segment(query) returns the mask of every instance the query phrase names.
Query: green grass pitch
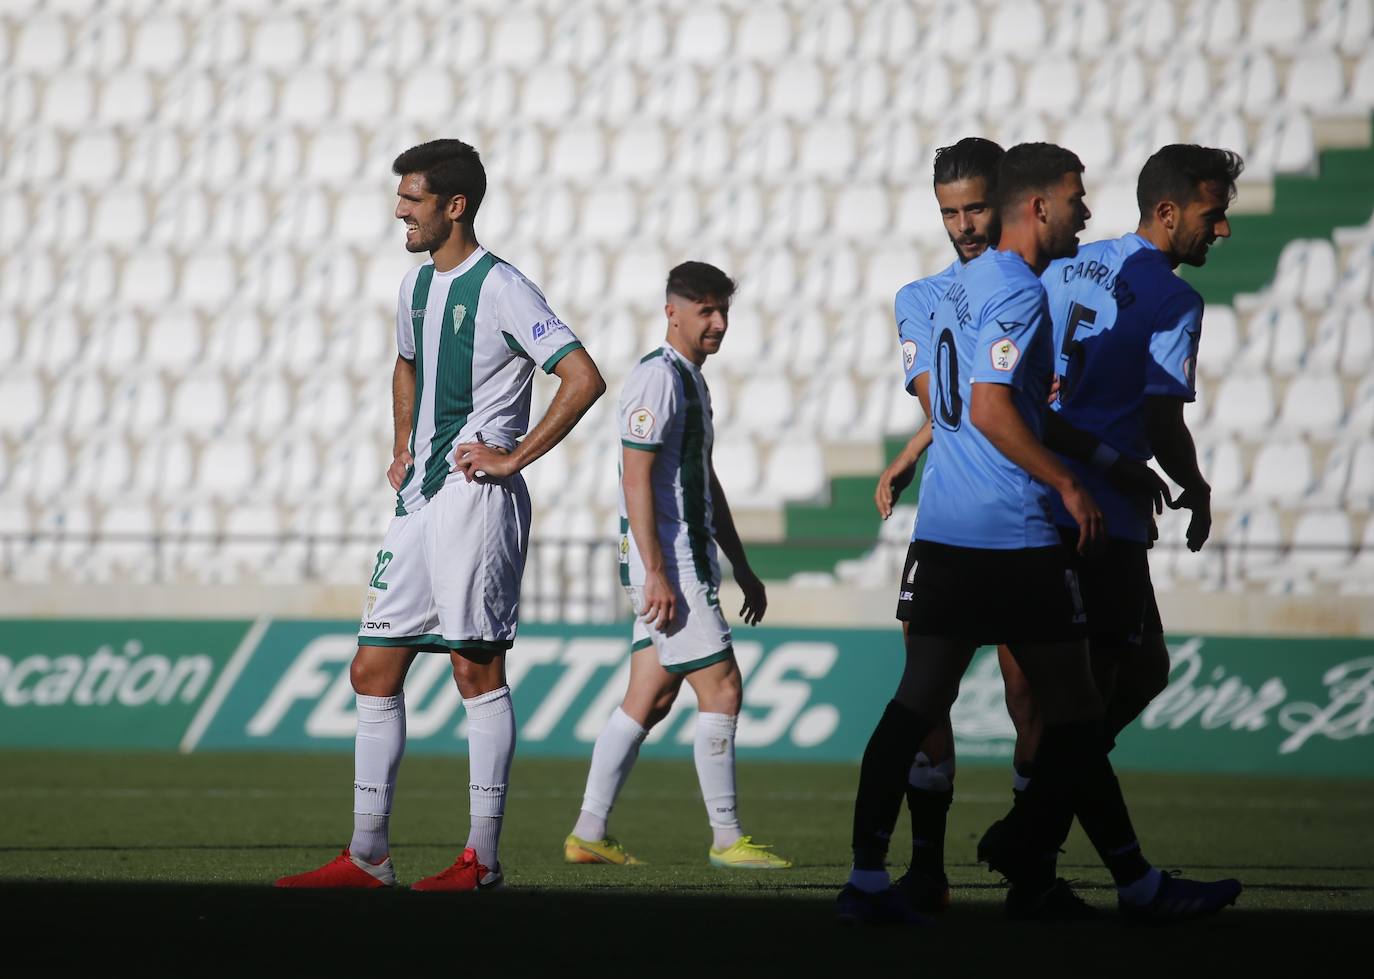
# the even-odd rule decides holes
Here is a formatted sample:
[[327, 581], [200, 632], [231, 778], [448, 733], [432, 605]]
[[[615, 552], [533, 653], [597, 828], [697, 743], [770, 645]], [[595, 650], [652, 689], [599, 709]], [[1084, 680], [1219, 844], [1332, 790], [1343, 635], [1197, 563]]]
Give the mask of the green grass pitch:
[[[973, 862], [976, 837], [1010, 800], [1007, 771], [968, 766], [958, 774], [947, 849], [954, 904], [930, 929], [846, 930], [833, 921], [833, 897], [845, 878], [856, 766], [741, 763], [741, 813], [747, 830], [798, 862], [793, 871], [714, 871], [705, 863], [709, 836], [690, 761], [641, 761], [615, 813], [612, 829], [647, 865], [630, 868], [565, 866], [560, 851], [580, 801], [586, 761], [517, 760], [502, 845], [508, 888], [482, 895], [278, 892], [266, 887], [277, 876], [311, 868], [335, 856], [350, 835], [351, 758], [345, 755], [178, 755], [38, 752], [0, 752], [0, 896], [10, 910], [3, 913], [12, 963], [31, 955], [46, 975], [135, 951], [136, 972], [158, 975], [320, 973], [354, 962], [369, 942], [381, 957], [369, 971], [422, 962], [498, 957], [504, 974], [610, 974], [819, 975], [875, 966], [902, 974], [985, 975], [1031, 961], [1052, 970], [1100, 953], [1115, 974], [1156, 974], [1211, 961], [1267, 972], [1289, 955], [1332, 955], [1347, 945], [1368, 965], [1368, 930], [1374, 923], [1374, 788], [1372, 782], [1127, 774], [1122, 779], [1147, 855], [1158, 865], [1202, 877], [1238, 876], [1247, 885], [1238, 905], [1215, 919], [1162, 929], [1124, 926], [1114, 918], [1111, 882], [1077, 829], [1061, 859], [1061, 872], [1108, 915], [1090, 925], [1026, 925], [1001, 920], [999, 881]], [[466, 834], [466, 760], [417, 755], [403, 765], [393, 820], [393, 856], [403, 883], [431, 873], [453, 860]], [[910, 846], [905, 813], [891, 849], [899, 874]]]

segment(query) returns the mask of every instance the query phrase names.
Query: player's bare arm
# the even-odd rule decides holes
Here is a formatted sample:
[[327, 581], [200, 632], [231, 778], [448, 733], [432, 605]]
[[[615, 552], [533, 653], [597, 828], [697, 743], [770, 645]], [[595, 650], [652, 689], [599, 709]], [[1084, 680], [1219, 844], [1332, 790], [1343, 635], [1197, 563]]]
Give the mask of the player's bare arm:
[[753, 571], [749, 564], [723, 489], [712, 466], [710, 477], [710, 487], [714, 510], [715, 538], [719, 547], [731, 562], [735, 579], [744, 594], [744, 601], [739, 614], [751, 626], [761, 621], [766, 610], [767, 602], [764, 584]]
[[508, 453], [495, 446], [479, 443], [465, 443], [457, 446], [455, 470], [462, 471], [470, 483], [480, 472], [491, 478], [503, 478], [521, 470], [545, 454], [562, 441], [592, 405], [607, 390], [605, 382], [591, 357], [581, 348], [567, 354], [554, 366], [553, 371], [561, 384], [543, 418], [515, 448]]
[[1192, 513], [1186, 536], [1188, 548], [1193, 551], [1199, 551], [1211, 533], [1210, 487], [1200, 471], [1195, 444], [1183, 416], [1185, 402], [1181, 398], [1155, 396], [1147, 399], [1147, 435], [1155, 458], [1168, 476], [1184, 490], [1170, 505], [1173, 509], [1188, 509]]
[[408, 444], [413, 422], [413, 411], [416, 386], [416, 371], [414, 361], [398, 356], [394, 367], [392, 384], [394, 437], [393, 442], [393, 458], [388, 470], [388, 480], [393, 489], [399, 491], [414, 461]]
[[1114, 448], [1089, 433], [1080, 430], [1066, 422], [1058, 412], [1046, 409], [1043, 415], [1045, 445], [1054, 451], [1091, 465], [1100, 470], [1123, 490], [1138, 499], [1147, 500], [1156, 514], [1162, 514], [1165, 503], [1173, 505], [1172, 497], [1167, 483], [1146, 463], [1120, 455]]
[[1067, 509], [1081, 528], [1078, 546], [1079, 553], [1086, 553], [1105, 538], [1105, 523], [1100, 509], [1091, 496], [1073, 475], [1035, 435], [1019, 414], [1012, 399], [1012, 390], [1008, 385], [989, 383], [973, 383], [970, 410], [971, 423], [1005, 456], [1035, 479], [1049, 486], [1059, 493]]
[[914, 478], [916, 463], [932, 442], [932, 427], [928, 418], [921, 429], [913, 436], [880, 476], [875, 492], [875, 504], [882, 519], [887, 521], [897, 500]]
[[658, 458], [657, 453], [626, 446], [622, 453], [622, 484], [630, 528], [645, 571], [641, 617], [652, 627], [663, 631], [672, 623], [675, 610], [675, 592], [667, 577], [665, 560], [658, 534], [652, 483], [652, 469]]

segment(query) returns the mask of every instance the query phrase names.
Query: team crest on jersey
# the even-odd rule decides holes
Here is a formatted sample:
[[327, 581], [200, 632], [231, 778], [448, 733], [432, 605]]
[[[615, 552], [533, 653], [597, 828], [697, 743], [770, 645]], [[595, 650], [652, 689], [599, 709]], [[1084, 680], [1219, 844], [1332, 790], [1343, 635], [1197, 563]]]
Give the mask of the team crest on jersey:
[[459, 331], [466, 315], [466, 306], [462, 304], [458, 304], [453, 307], [453, 327], [455, 334]]
[[630, 415], [628, 429], [629, 433], [638, 439], [648, 439], [654, 430], [656, 419], [650, 410], [646, 407], [640, 407], [633, 410]]
[[914, 363], [917, 353], [917, 344], [911, 340], [906, 340], [901, 345], [904, 369], [909, 372]]
[[995, 370], [1009, 373], [1015, 366], [1019, 359], [1020, 353], [1019, 349], [1008, 336], [993, 342], [990, 348], [991, 367]]

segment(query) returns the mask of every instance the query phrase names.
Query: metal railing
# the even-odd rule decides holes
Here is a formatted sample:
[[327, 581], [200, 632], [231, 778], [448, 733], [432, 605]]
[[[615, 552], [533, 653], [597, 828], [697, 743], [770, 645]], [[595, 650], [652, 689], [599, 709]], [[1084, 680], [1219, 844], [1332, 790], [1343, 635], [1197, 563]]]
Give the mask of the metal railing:
[[[160, 585], [235, 583], [365, 585], [378, 539], [375, 535], [66, 533], [0, 533], [0, 577], [33, 584], [74, 582]], [[620, 620], [631, 611], [618, 578], [618, 539], [542, 539], [531, 541], [522, 587], [522, 616], [533, 621], [599, 622]], [[1362, 556], [1359, 546], [1310, 546], [1238, 542], [1216, 539], [1194, 554], [1179, 541], [1155, 542], [1150, 563], [1160, 578], [1192, 583], [1203, 590], [1235, 590], [1288, 578], [1301, 579], [1318, 571], [1329, 580]], [[909, 546], [905, 541], [869, 539], [787, 540], [786, 544], [808, 552], [810, 559], [833, 548], [836, 564], [873, 563], [880, 567], [899, 568]], [[864, 581], [876, 587], [886, 583], [885, 579]]]

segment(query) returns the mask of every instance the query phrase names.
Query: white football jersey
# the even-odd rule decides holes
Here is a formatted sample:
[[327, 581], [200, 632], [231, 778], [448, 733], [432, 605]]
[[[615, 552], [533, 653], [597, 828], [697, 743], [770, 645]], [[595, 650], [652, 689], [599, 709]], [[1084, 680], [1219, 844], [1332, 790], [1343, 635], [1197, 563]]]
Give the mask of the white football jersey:
[[398, 492], [397, 515], [417, 511], [443, 487], [453, 468], [456, 444], [480, 441], [510, 450], [529, 428], [533, 368], [538, 365], [548, 374], [565, 355], [582, 346], [573, 333], [550, 309], [541, 291], [516, 269], [480, 247], [462, 263], [448, 272], [437, 272], [431, 260], [410, 271], [403, 280], [398, 303], [397, 342], [400, 356], [415, 363], [416, 385], [410, 444], [415, 463]]
[[[699, 368], [667, 344], [644, 357], [627, 377], [620, 396], [617, 415], [622, 451], [650, 451], [657, 454], [651, 478], [658, 534], [668, 572], [682, 581], [699, 581], [715, 587], [720, 582], [710, 481], [713, 429], [709, 390]], [[622, 584], [642, 584], [643, 563], [630, 529], [622, 481], [619, 496], [621, 539], [620, 552]]]

